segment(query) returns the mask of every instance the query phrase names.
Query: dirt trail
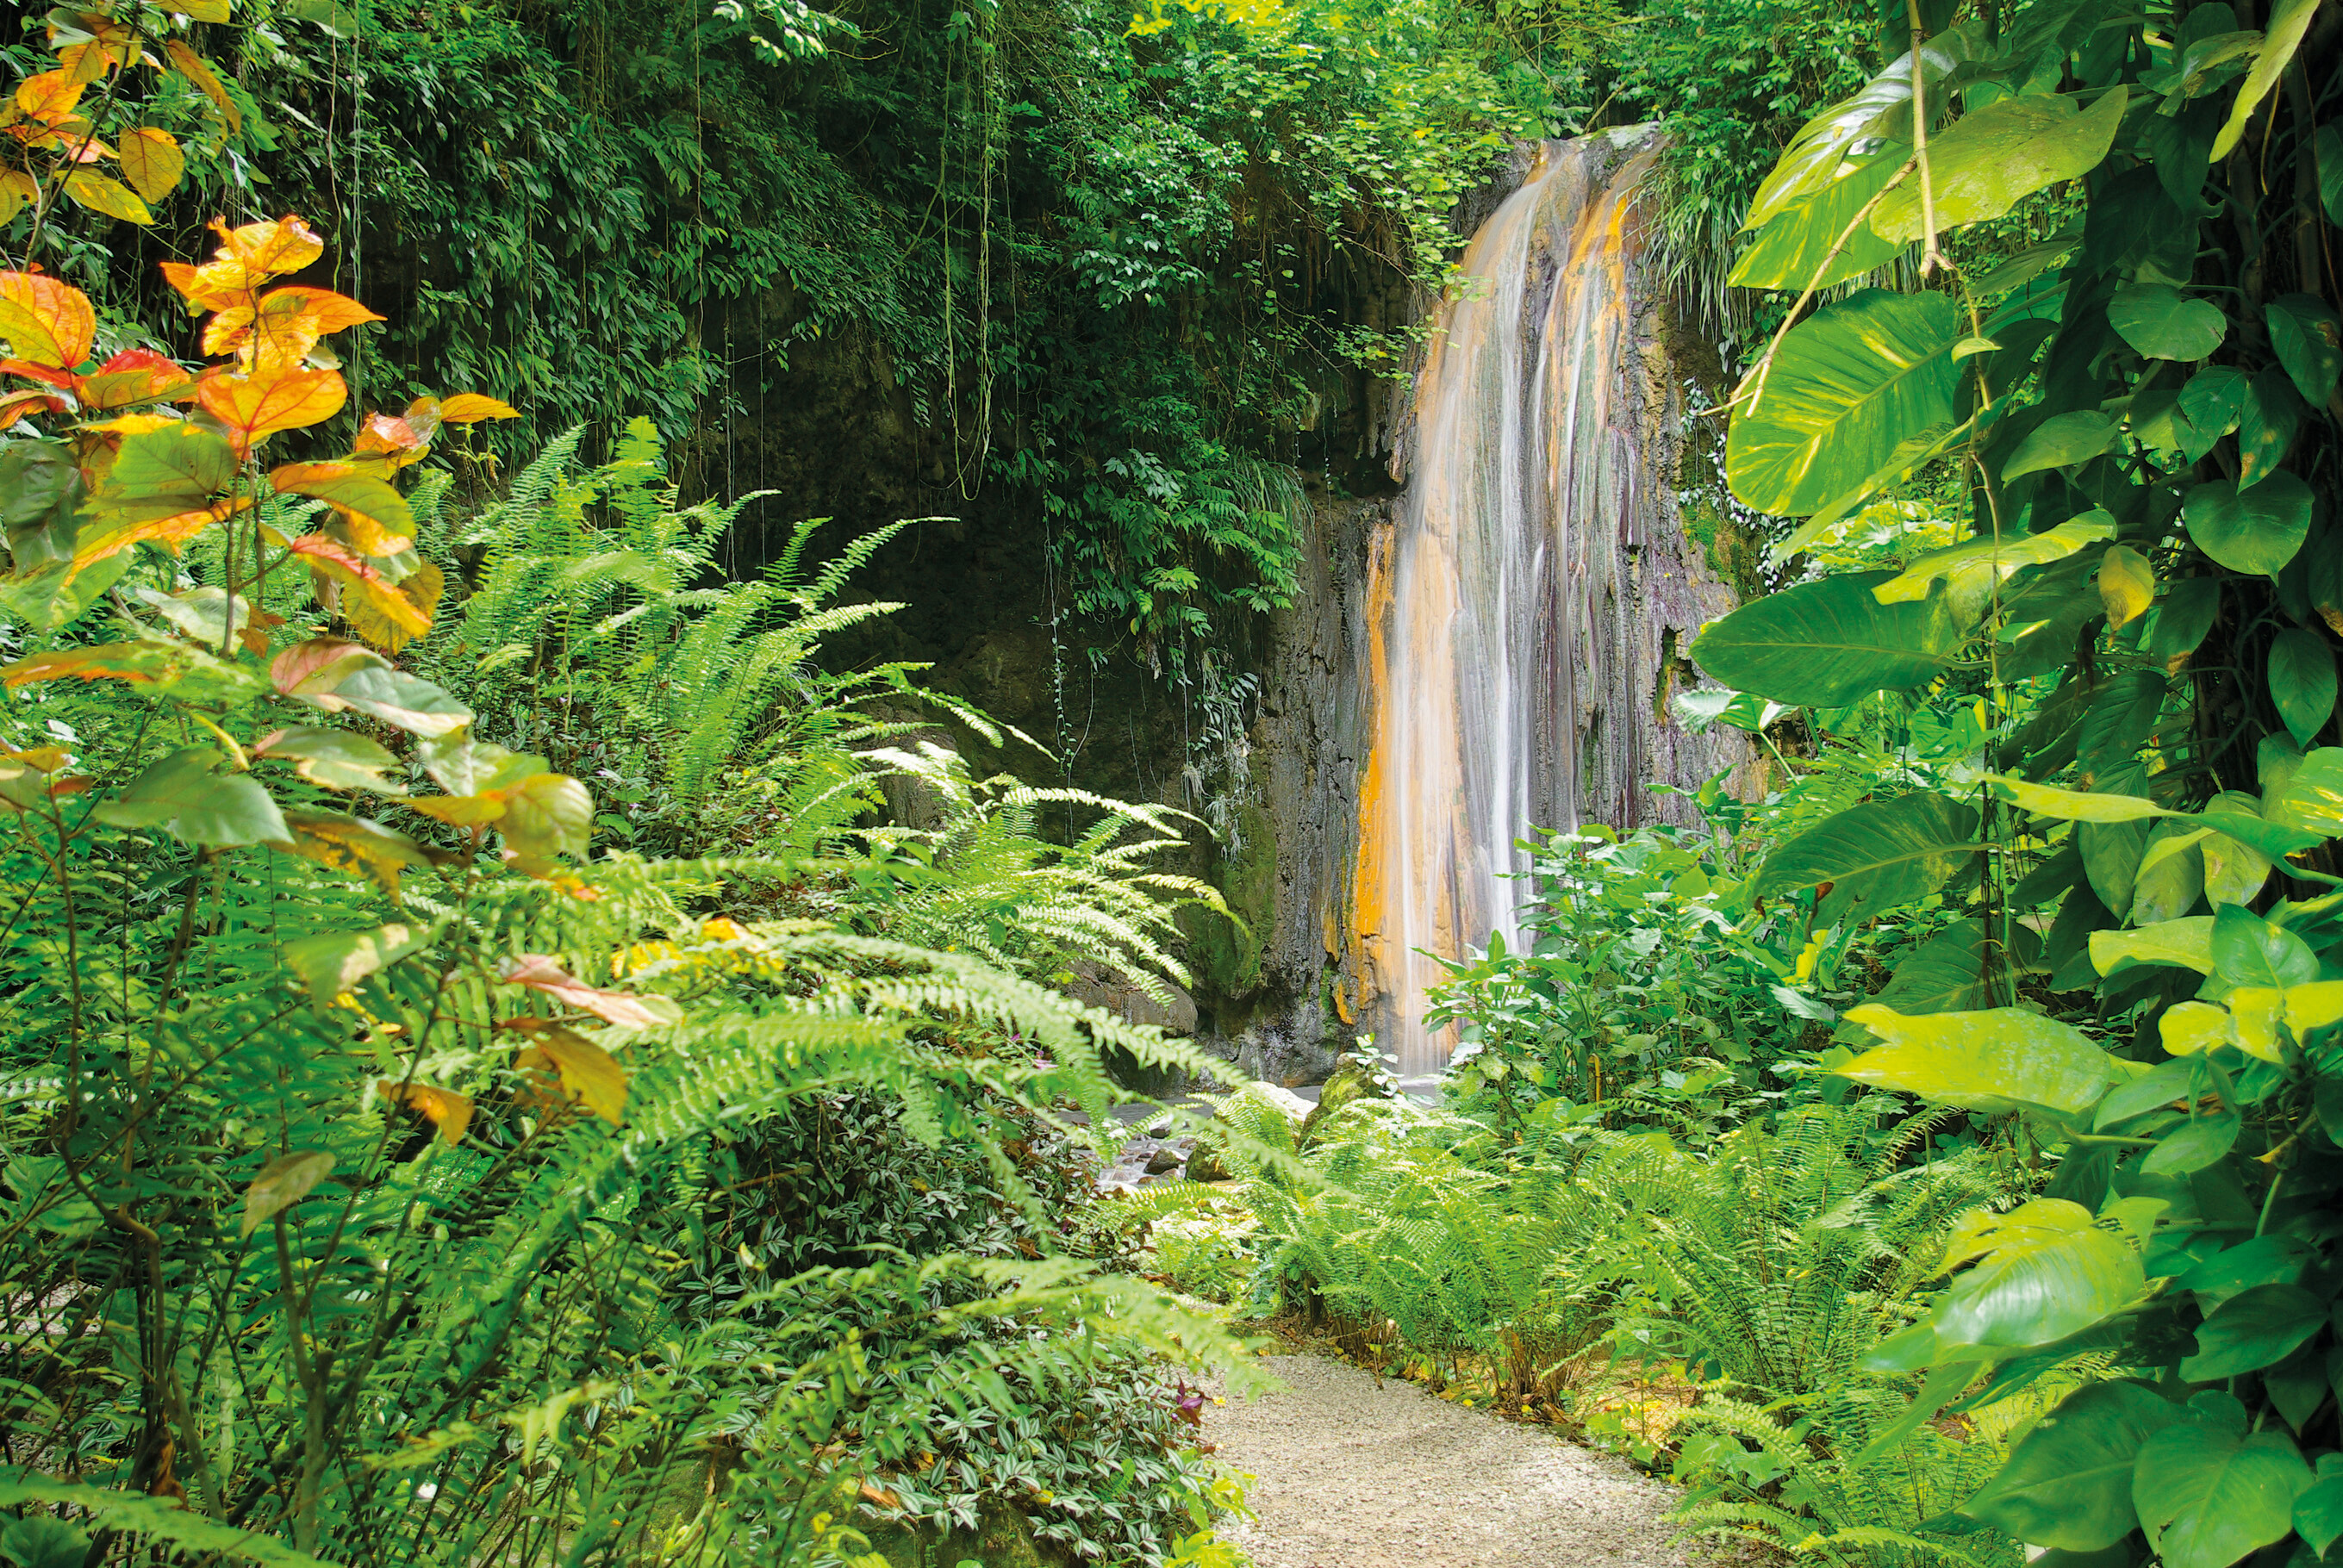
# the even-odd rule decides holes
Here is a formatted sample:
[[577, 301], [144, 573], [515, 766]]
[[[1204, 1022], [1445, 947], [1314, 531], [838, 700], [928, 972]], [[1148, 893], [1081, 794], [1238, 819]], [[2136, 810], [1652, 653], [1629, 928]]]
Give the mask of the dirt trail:
[[1204, 1432], [1232, 1469], [1255, 1477], [1245, 1484], [1258, 1522], [1226, 1532], [1264, 1568], [1686, 1568], [1664, 1517], [1673, 1494], [1620, 1460], [1565, 1444], [1542, 1432], [1443, 1402], [1403, 1381], [1384, 1380], [1329, 1358], [1288, 1355], [1266, 1362], [1290, 1388], [1252, 1401], [1206, 1408]]

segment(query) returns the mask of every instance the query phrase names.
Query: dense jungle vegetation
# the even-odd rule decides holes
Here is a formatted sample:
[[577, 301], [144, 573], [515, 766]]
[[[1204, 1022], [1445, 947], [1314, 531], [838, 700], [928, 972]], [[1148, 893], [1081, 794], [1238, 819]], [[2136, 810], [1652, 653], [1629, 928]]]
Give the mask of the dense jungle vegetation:
[[[1240, 1564], [1221, 1532], [1243, 1495], [1199, 1442], [1197, 1380], [1249, 1389], [1259, 1322], [1622, 1451], [1681, 1483], [1685, 1531], [1835, 1563], [2309, 1568], [2343, 1535], [2336, 1201], [2343, 1178], [2343, 737], [2337, 729], [2343, 333], [2330, 251], [2343, 212], [2343, 17], [2318, 0], [1611, 4], [1592, 0], [1243, 0], [1142, 10], [1070, 0], [386, 6], [367, 0], [90, 0], [2, 22], [14, 83], [0, 124], [1, 622], [0, 1556], [20, 1568], [136, 1563]], [[1407, 1101], [1363, 1052], [1303, 1123], [1187, 1043], [1071, 997], [1076, 964], [1156, 997], [1185, 978], [1182, 920], [1226, 920], [1176, 811], [974, 773], [936, 724], [1052, 760], [900, 664], [823, 657], [893, 610], [851, 587], [902, 523], [824, 533], [755, 494], [769, 427], [815, 449], [837, 406], [791, 407], [858, 364], [874, 429], [976, 510], [1031, 519], [1091, 657], [1192, 671], [1292, 589], [1296, 466], [1339, 487], [1363, 388], [1403, 371], [1468, 193], [1510, 141], [1653, 119], [1669, 138], [1646, 207], [1666, 267], [1734, 369], [1719, 481], [1773, 551], [1742, 608], [1703, 632], [1679, 721], [1745, 729], [1769, 762], [1759, 792], [1703, 786], [1699, 828], [1540, 836], [1529, 943], [1458, 962], [1433, 1015], [1460, 1042], [1435, 1107]], [[1097, 1191], [1115, 1065], [1222, 1089], [1199, 1132], [1229, 1179]]]

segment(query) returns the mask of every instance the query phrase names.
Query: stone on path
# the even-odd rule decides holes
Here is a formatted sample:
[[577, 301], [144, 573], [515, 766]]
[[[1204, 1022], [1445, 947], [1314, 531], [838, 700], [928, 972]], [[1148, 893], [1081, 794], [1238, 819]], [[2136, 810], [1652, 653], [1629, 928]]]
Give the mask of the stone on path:
[[1677, 1494], [1615, 1458], [1564, 1443], [1544, 1432], [1443, 1402], [1401, 1380], [1384, 1379], [1325, 1357], [1283, 1355], [1264, 1362], [1289, 1388], [1257, 1399], [1206, 1407], [1203, 1432], [1232, 1472], [1254, 1477], [1244, 1483], [1258, 1520], [1222, 1531], [1265, 1568], [1683, 1568], [1685, 1553], [1669, 1543], [1674, 1529], [1664, 1517]]

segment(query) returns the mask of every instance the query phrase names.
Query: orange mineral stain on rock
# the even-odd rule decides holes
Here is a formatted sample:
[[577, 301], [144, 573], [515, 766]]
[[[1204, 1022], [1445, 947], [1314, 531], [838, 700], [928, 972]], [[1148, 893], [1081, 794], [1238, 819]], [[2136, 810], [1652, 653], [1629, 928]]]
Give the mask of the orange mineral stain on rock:
[[1360, 835], [1351, 907], [1363, 1010], [1406, 1074], [1436, 1070], [1453, 1044], [1422, 1023], [1429, 990], [1446, 975], [1437, 960], [1463, 958], [1497, 935], [1517, 947], [1528, 858], [1517, 842], [1538, 827], [1571, 830], [1592, 819], [1625, 829], [1654, 818], [1644, 782], [1692, 783], [1732, 760], [1668, 726], [1664, 696], [1670, 652], [1732, 602], [1712, 581], [1690, 582], [1669, 465], [1681, 448], [1681, 404], [1664, 358], [1638, 336], [1636, 191], [1654, 155], [1599, 136], [1548, 146], [1523, 186], [1501, 206], [1468, 246], [1417, 383], [1411, 469], [1393, 534], [1370, 558], [1367, 666], [1375, 712], [1359, 791]]

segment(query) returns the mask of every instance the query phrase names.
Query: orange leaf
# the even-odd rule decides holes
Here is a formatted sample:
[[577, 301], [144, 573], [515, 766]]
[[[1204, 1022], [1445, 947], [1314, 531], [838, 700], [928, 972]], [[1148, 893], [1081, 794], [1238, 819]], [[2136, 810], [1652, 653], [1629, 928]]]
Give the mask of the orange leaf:
[[18, 84], [15, 93], [15, 105], [25, 117], [53, 125], [72, 113], [84, 91], [86, 82], [75, 80], [67, 70], [51, 70], [26, 78]]
[[260, 297], [256, 305], [223, 307], [206, 327], [202, 346], [207, 354], [236, 353], [247, 367], [263, 369], [298, 363], [323, 337], [356, 325], [386, 319], [354, 300], [322, 288], [298, 286], [277, 288]]
[[480, 395], [468, 393], [453, 396], [442, 401], [438, 409], [441, 421], [449, 424], [470, 424], [488, 419], [518, 418], [518, 411], [501, 401]]
[[186, 298], [190, 313], [231, 309], [248, 301], [256, 284], [250, 273], [238, 261], [214, 261], [199, 266], [168, 260], [158, 265], [166, 278]]
[[38, 381], [65, 390], [75, 390], [81, 379], [69, 370], [60, 369], [21, 359], [0, 359], [0, 370]]
[[197, 383], [197, 401], [238, 437], [240, 444], [249, 446], [274, 432], [317, 424], [337, 413], [347, 401], [347, 387], [337, 370], [288, 367], [248, 376], [216, 372], [207, 374]]
[[666, 1020], [637, 995], [595, 988], [561, 969], [550, 955], [523, 954], [504, 962], [499, 972], [504, 981], [543, 992], [574, 1010], [591, 1013], [609, 1023], [630, 1028], [653, 1028]]
[[517, 1060], [517, 1066], [532, 1066], [532, 1056], [548, 1061], [558, 1070], [563, 1088], [584, 1102], [588, 1111], [615, 1124], [622, 1121], [629, 1081], [626, 1071], [606, 1050], [568, 1028], [535, 1019], [508, 1020], [500, 1027], [528, 1035], [533, 1046]]
[[437, 567], [425, 560], [398, 580], [395, 590], [384, 592], [364, 591], [343, 602], [342, 612], [354, 629], [368, 641], [394, 653], [420, 633], [412, 628], [417, 618], [427, 630], [444, 589], [444, 577]]
[[177, 186], [184, 174], [185, 159], [174, 136], [160, 128], [141, 126], [122, 135], [117, 154], [124, 176], [141, 197], [152, 203]]
[[369, 415], [362, 426], [353, 449], [353, 457], [381, 458], [392, 470], [417, 461], [428, 452], [427, 441], [405, 418], [377, 413]]
[[176, 554], [180, 546], [209, 527], [250, 508], [257, 498], [248, 493], [221, 498], [199, 508], [163, 517], [126, 518], [85, 531], [74, 553], [75, 571], [112, 557], [135, 544], [150, 542], [164, 545]]
[[[386, 576], [344, 545], [317, 532], [291, 540], [289, 548], [307, 560], [319, 583], [321, 601], [338, 608], [356, 628], [391, 650], [430, 629], [431, 612], [393, 585]], [[436, 604], [437, 583], [434, 581], [432, 598]]]
[[95, 340], [95, 312], [85, 295], [45, 275], [18, 271], [0, 272], [0, 337], [5, 337], [17, 357], [60, 368], [71, 368], [85, 361]]
[[95, 84], [111, 68], [126, 68], [139, 54], [136, 35], [129, 26], [108, 16], [94, 13], [79, 13], [72, 18], [79, 32], [87, 35], [73, 42], [59, 43], [65, 34], [53, 19], [49, 30], [49, 42], [55, 50], [65, 73], [76, 83]]
[[241, 132], [241, 114], [209, 64], [186, 44], [176, 38], [166, 40], [166, 49], [175, 68], [216, 106], [223, 116], [231, 133]]
[[427, 442], [437, 435], [443, 422], [440, 401], [437, 398], [427, 395], [414, 399], [401, 417], [405, 423], [423, 440]]
[[387, 557], [412, 547], [413, 515], [405, 498], [370, 467], [347, 462], [284, 464], [271, 472], [270, 480], [278, 492], [299, 494], [332, 503], [348, 526], [351, 545], [361, 554], [372, 557]]
[[120, 679], [134, 684], [156, 684], [180, 674], [193, 658], [176, 645], [150, 640], [135, 640], [80, 647], [32, 656], [0, 668], [0, 681], [11, 689], [43, 681], [69, 678], [89, 680], [106, 678]]
[[116, 355], [82, 380], [75, 389], [85, 409], [104, 411], [159, 399], [191, 384], [192, 378], [186, 371], [164, 356], [148, 349], [136, 347]]
[[290, 274], [307, 266], [324, 254], [324, 239], [297, 215], [287, 215], [281, 219], [256, 221], [231, 229], [220, 219], [209, 226], [224, 241], [215, 253], [219, 259], [237, 261], [255, 273], [273, 275]]
[[6, 431], [23, 419], [45, 408], [53, 413], [65, 414], [69, 407], [64, 399], [43, 392], [27, 390], [0, 395], [0, 431]]
[[474, 1111], [474, 1102], [468, 1096], [427, 1085], [408, 1084], [402, 1092], [398, 1085], [387, 1080], [377, 1081], [377, 1092], [383, 1097], [400, 1102], [426, 1116], [436, 1124], [442, 1141], [450, 1146], [461, 1142]]

